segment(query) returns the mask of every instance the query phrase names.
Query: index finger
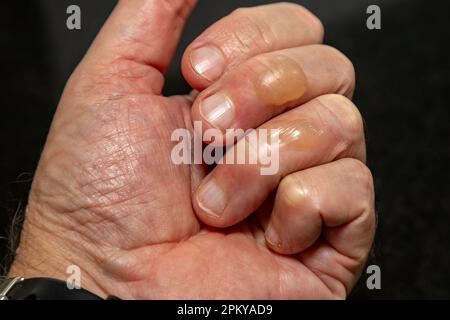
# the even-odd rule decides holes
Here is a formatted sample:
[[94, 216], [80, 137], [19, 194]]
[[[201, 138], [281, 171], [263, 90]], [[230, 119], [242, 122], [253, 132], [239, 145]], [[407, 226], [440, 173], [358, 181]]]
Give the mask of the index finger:
[[182, 62], [182, 69], [184, 77], [193, 88], [201, 90], [205, 88], [220, 77], [225, 72], [233, 68], [249, 58], [262, 53], [311, 44], [322, 43], [324, 29], [319, 19], [306, 9], [296, 4], [288, 3], [279, 3], [247, 8], [243, 8], [236, 10], [226, 17], [220, 20], [211, 26], [188, 46], [185, 52]]

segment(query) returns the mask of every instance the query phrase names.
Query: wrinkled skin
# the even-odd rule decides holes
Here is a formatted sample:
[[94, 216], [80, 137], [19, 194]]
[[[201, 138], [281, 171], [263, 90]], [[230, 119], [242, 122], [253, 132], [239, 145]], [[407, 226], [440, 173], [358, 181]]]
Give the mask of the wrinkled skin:
[[[161, 46], [166, 45], [168, 53], [150, 53], [149, 44], [138, 38], [144, 34], [132, 28], [151, 30], [157, 22], [149, 22], [152, 15], [159, 23], [162, 38], [166, 29], [181, 30], [180, 21], [192, 6], [191, 2], [175, 1], [170, 6], [155, 13], [155, 1], [133, 1], [121, 3], [83, 61], [69, 80], [55, 116], [32, 186], [24, 229], [18, 254], [10, 275], [47, 276], [65, 279], [67, 266], [74, 264], [82, 269], [82, 286], [102, 296], [112, 294], [125, 299], [190, 298], [327, 298], [344, 298], [358, 278], [367, 255], [373, 235], [373, 221], [362, 227], [369, 236], [355, 256], [343, 255], [331, 245], [328, 237], [321, 238], [305, 250], [294, 254], [280, 254], [269, 248], [264, 239], [265, 225], [263, 221], [273, 208], [273, 198], [258, 210], [260, 220], [253, 214], [228, 229], [209, 227], [200, 221], [192, 205], [193, 193], [206, 174], [206, 168], [200, 165], [174, 165], [169, 155], [175, 143], [170, 141], [170, 134], [177, 128], [192, 128], [191, 107], [193, 98], [186, 96], [165, 97], [161, 96], [162, 76], [159, 70], [166, 69], [177, 40], [164, 44], [165, 39], [156, 39]], [[130, 14], [136, 20], [125, 35], [117, 35], [115, 27]], [[144, 50], [149, 50], [149, 56], [137, 56]], [[366, 188], [371, 189], [371, 180]]]

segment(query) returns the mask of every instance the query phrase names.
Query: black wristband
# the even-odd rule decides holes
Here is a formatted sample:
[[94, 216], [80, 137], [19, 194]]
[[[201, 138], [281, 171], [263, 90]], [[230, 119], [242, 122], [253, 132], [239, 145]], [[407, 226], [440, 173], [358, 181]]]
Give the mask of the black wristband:
[[60, 280], [48, 278], [31, 278], [27, 279], [24, 279], [15, 283], [13, 287], [9, 290], [6, 296], [8, 300], [103, 300], [102, 298], [84, 289], [69, 289], [66, 282]]

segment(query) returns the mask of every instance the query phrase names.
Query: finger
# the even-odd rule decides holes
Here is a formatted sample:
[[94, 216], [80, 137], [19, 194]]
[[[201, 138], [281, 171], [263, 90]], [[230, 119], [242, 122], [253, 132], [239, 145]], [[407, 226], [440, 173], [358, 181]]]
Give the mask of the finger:
[[284, 178], [280, 184], [277, 193], [274, 208], [265, 235], [267, 245], [274, 251], [284, 254], [290, 254], [301, 253], [297, 256], [301, 262], [316, 274], [337, 297], [345, 297], [358, 279], [370, 251], [375, 233], [376, 219], [374, 205], [374, 196], [373, 179], [369, 169], [361, 161], [347, 158], [330, 163], [294, 173]]
[[[371, 248], [374, 236], [376, 224], [376, 218], [374, 210], [374, 202], [373, 181], [370, 171], [361, 162], [344, 159], [340, 163], [330, 164], [335, 166], [335, 175], [330, 172], [327, 183], [323, 183], [318, 191], [315, 205], [308, 205], [306, 201], [312, 201], [312, 198], [304, 197], [305, 203], [301, 199], [298, 203], [312, 218], [314, 210], [318, 210], [323, 226], [321, 238], [311, 247], [303, 251], [297, 256], [300, 261], [320, 278], [336, 297], [346, 297], [358, 279], [364, 266]], [[298, 186], [299, 180], [295, 179], [291, 188], [303, 188]], [[298, 176], [307, 184], [312, 185], [306, 176]], [[297, 215], [302, 215], [306, 212], [299, 210]], [[343, 180], [347, 180], [347, 185]]]
[[143, 82], [142, 86], [148, 86], [159, 93], [162, 89], [163, 79], [161, 74], [167, 69], [177, 45], [185, 22], [195, 4], [195, 0], [171, 0], [167, 1], [155, 0], [121, 0], [118, 4], [98, 35], [85, 59], [85, 64], [104, 65], [109, 67], [107, 71], [112, 75], [118, 74], [128, 78], [138, 79]]
[[[313, 245], [319, 238], [323, 231], [327, 241], [341, 253], [350, 257], [365, 257], [370, 249], [375, 221], [374, 216], [374, 199], [373, 180], [369, 169], [359, 160], [345, 158], [333, 162], [294, 173], [284, 177], [278, 188], [274, 208], [265, 234], [267, 243], [274, 251], [284, 254], [293, 254], [301, 252]], [[342, 231], [329, 233], [331, 229], [338, 230], [338, 228], [345, 229], [346, 237], [341, 239]]]
[[318, 18], [301, 6], [290, 3], [280, 3], [247, 8], [242, 8], [235, 11], [228, 16], [217, 22], [210, 27], [195, 40], [191, 44], [186, 50], [182, 62], [182, 69], [184, 77], [193, 88], [203, 89], [219, 78], [225, 72], [238, 65], [250, 57], [265, 52], [322, 42], [324, 30]]
[[[210, 225], [220, 227], [230, 226], [242, 220], [259, 207], [269, 193], [276, 189], [281, 179], [288, 174], [307, 168], [326, 163], [338, 158], [349, 157], [365, 161], [365, 148], [363, 126], [361, 115], [351, 101], [341, 95], [326, 95], [317, 98], [297, 108], [282, 114], [266, 123], [256, 130], [254, 134], [248, 135], [227, 151], [222, 161], [204, 180], [194, 196], [194, 204], [197, 214], [201, 220]], [[241, 164], [229, 164], [237, 162], [236, 156], [241, 157]], [[273, 139], [274, 133], [278, 135], [279, 140]]]
[[202, 92], [195, 101], [192, 110], [193, 121], [202, 121], [202, 129], [217, 128], [225, 134], [223, 140], [214, 143], [234, 143], [230, 138], [225, 136], [226, 129], [234, 129], [241, 128], [245, 130], [256, 127], [286, 110], [310, 100], [315, 97], [329, 93], [336, 93], [351, 97], [355, 84], [355, 73], [352, 63], [341, 53], [332, 47], [320, 45], [312, 45], [262, 54], [248, 60], [243, 64], [231, 71], [213, 85]]

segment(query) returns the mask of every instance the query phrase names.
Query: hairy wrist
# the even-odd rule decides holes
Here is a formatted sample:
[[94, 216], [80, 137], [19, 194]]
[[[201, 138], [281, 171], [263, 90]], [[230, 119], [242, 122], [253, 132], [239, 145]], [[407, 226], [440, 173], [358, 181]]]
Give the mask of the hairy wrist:
[[8, 274], [9, 277], [20, 276], [27, 278], [36, 277], [48, 277], [68, 281], [71, 276], [74, 269], [79, 270], [79, 278], [81, 287], [103, 297], [107, 295], [100, 284], [97, 274], [98, 269], [94, 260], [88, 255], [84, 249], [85, 245], [79, 237], [72, 236], [72, 232], [63, 227], [50, 222], [31, 205], [27, 209], [24, 223], [20, 238], [20, 242], [16, 252], [15, 257]]

